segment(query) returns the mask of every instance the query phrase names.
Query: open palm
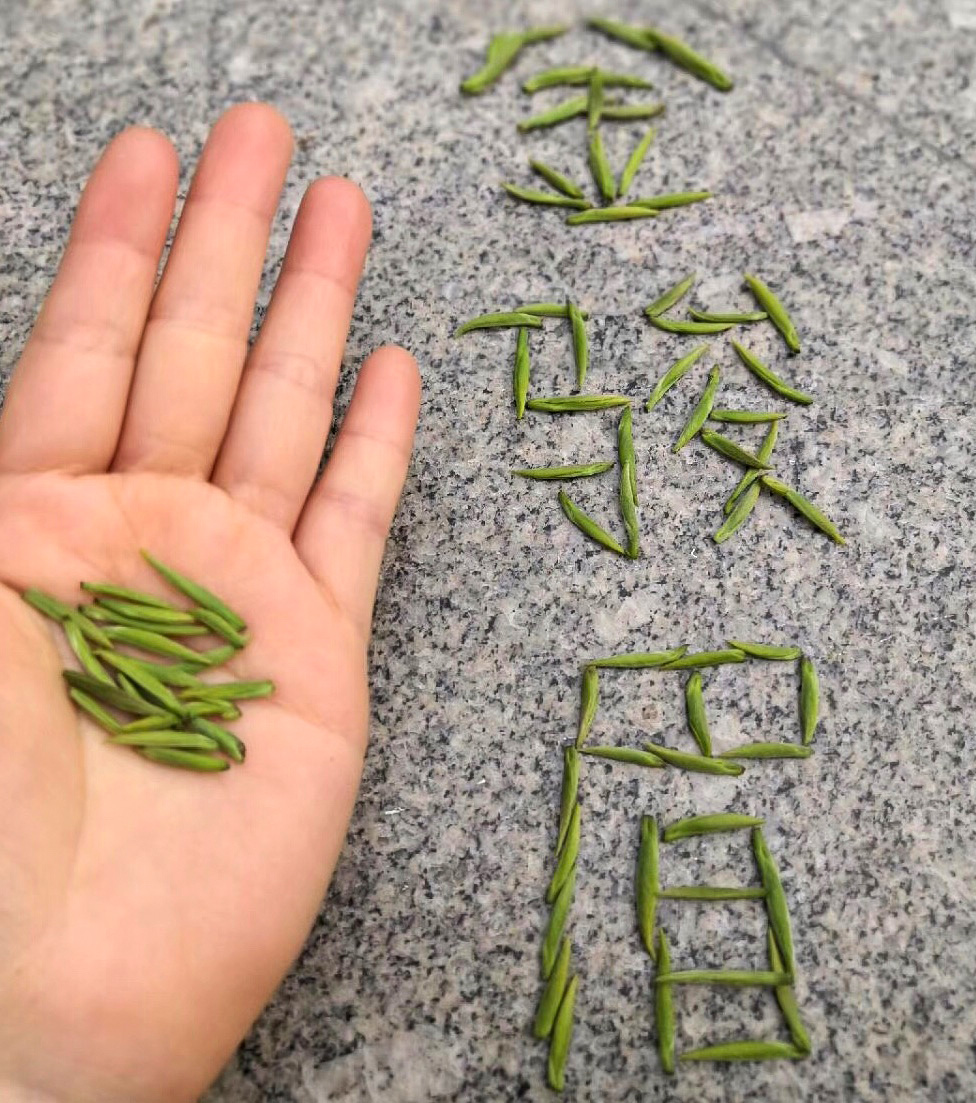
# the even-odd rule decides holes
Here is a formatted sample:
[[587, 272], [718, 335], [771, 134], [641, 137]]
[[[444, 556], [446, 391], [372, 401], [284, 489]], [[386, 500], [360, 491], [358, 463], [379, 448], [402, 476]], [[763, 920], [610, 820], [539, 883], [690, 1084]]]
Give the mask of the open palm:
[[[401, 349], [382, 349], [365, 364], [326, 471], [313, 490], [356, 286], [369, 239], [369, 209], [359, 190], [341, 180], [318, 180], [305, 196], [263, 330], [248, 354], [247, 339], [267, 238], [291, 150], [287, 126], [271, 109], [253, 105], [231, 110], [218, 122], [203, 153], [161, 281], [155, 276], [176, 193], [176, 156], [164, 138], [148, 130], [128, 130], [109, 146], [87, 186], [59, 274], [10, 386], [0, 431], [0, 1099], [126, 1102], [193, 1100], [213, 1078], [301, 948], [337, 859], [357, 788], [367, 733], [366, 647], [381, 554], [408, 460], [420, 389], [414, 363]], [[77, 602], [82, 579], [164, 591], [138, 553], [142, 546], [226, 598], [248, 621], [252, 643], [228, 665], [233, 677], [274, 679], [276, 695], [247, 705], [236, 729], [249, 747], [246, 765], [212, 777], [171, 770], [109, 745], [67, 700], [59, 672], [68, 660], [56, 633], [17, 595], [30, 585]]]

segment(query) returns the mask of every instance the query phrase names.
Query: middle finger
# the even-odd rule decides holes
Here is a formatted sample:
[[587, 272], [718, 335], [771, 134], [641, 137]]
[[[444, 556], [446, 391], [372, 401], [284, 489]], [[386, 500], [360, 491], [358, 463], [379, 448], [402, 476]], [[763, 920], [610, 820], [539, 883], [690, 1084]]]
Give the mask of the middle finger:
[[244, 361], [256, 295], [271, 226], [291, 154], [291, 135], [286, 121], [269, 106], [251, 104], [228, 110], [213, 128], [200, 159], [168, 261], [149, 313], [113, 469], [126, 471], [147, 470], [207, 478], [226, 428]]

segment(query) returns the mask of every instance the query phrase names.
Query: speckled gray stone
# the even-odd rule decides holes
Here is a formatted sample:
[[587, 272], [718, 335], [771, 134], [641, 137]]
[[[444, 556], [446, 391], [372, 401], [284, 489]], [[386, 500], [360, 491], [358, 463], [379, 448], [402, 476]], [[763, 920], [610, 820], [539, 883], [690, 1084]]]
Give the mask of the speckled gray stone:
[[[661, 22], [728, 67], [738, 84], [725, 98], [663, 63], [582, 31], [524, 53], [515, 71], [484, 97], [463, 101], [456, 83], [478, 66], [490, 31], [583, 14], [579, 4], [358, 0], [209, 3], [40, 0], [7, 8], [0, 46], [3, 248], [0, 252], [1, 373], [8, 374], [52, 273], [79, 188], [101, 145], [130, 121], [166, 129], [190, 166], [216, 113], [237, 99], [268, 98], [291, 118], [299, 143], [263, 286], [267, 295], [303, 187], [321, 172], [348, 173], [375, 203], [376, 239], [351, 335], [341, 406], [355, 365], [374, 344], [400, 340], [419, 357], [426, 388], [417, 452], [386, 562], [372, 654], [374, 721], [361, 797], [336, 879], [300, 960], [208, 1098], [208, 1103], [340, 1103], [544, 1100], [545, 1048], [530, 1037], [561, 770], [560, 745], [574, 734], [581, 658], [685, 642], [702, 649], [736, 637], [800, 643], [818, 662], [824, 715], [811, 761], [755, 763], [737, 780], [583, 763], [583, 840], [572, 931], [581, 984], [565, 1098], [582, 1101], [968, 1101], [976, 1098], [976, 888], [973, 664], [976, 278], [974, 217], [976, 12], [971, 0], [833, 3], [594, 4], [604, 15]], [[449, 337], [464, 316], [528, 299], [571, 297], [592, 312], [589, 389], [642, 397], [689, 342], [648, 328], [640, 309], [688, 269], [700, 272], [697, 305], [748, 307], [738, 276], [753, 269], [784, 296], [803, 336], [803, 354], [791, 360], [771, 326], [747, 331], [746, 343], [818, 400], [810, 409], [791, 408], [775, 455], [782, 474], [838, 521], [851, 546], [837, 549], [776, 501], [763, 499], [749, 525], [720, 549], [709, 540], [738, 472], [698, 444], [673, 457], [669, 447], [711, 362], [723, 368], [722, 404], [764, 406], [770, 399], [735, 361], [727, 338], [649, 415], [634, 408], [644, 557], [635, 565], [592, 547], [559, 514], [554, 486], [511, 479], [510, 467], [613, 458], [616, 415], [514, 419], [511, 408], [512, 334]], [[632, 883], [641, 813], [669, 820], [728, 808], [762, 815], [793, 912], [800, 1006], [816, 1049], [806, 1063], [686, 1067], [666, 1083], [654, 1052], [651, 969], [635, 934]], [[568, 229], [560, 212], [528, 208], [499, 196], [500, 178], [529, 183], [529, 151], [589, 185], [582, 122], [522, 139], [513, 124], [558, 95], [521, 96], [517, 81], [540, 66], [586, 59], [649, 74], [669, 109], [631, 195], [708, 186], [717, 199], [645, 223]], [[751, 663], [707, 673], [705, 694], [717, 750], [752, 739], [796, 738], [794, 668]], [[764, 927], [758, 907], [662, 904], [675, 967], [762, 967]], [[608, 672], [593, 737], [623, 744], [658, 736], [687, 750], [679, 674]], [[688, 988], [676, 997], [679, 1048], [779, 1029], [771, 995]], [[745, 833], [664, 848], [664, 883], [749, 881], [754, 875]], [[534, 394], [568, 392], [574, 375], [568, 326], [552, 322], [533, 342]], [[619, 532], [612, 474], [571, 488], [581, 505]], [[607, 124], [609, 156], [621, 166], [642, 128]]]

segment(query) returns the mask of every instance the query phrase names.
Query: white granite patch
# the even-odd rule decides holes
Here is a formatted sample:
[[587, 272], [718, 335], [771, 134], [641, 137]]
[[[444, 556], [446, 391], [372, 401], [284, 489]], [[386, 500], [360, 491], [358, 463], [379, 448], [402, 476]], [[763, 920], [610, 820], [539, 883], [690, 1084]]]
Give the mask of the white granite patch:
[[967, 30], [976, 30], [976, 0], [945, 0], [945, 7], [951, 26], [956, 29]]
[[800, 244], [816, 240], [823, 237], [835, 237], [841, 234], [851, 218], [851, 212], [846, 209], [824, 209], [792, 212], [784, 212], [784, 219], [793, 241]]

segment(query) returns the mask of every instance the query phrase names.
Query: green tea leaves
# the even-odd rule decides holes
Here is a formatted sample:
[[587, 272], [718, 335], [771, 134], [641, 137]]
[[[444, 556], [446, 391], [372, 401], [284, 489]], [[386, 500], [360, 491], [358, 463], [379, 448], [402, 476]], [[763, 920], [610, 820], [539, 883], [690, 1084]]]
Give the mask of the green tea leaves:
[[766, 892], [766, 905], [770, 927], [785, 966], [785, 972], [790, 976], [776, 983], [783, 984], [792, 983], [792, 975], [794, 971], [794, 953], [789, 913], [785, 895], [780, 879], [778, 869], [765, 841], [761, 828], [757, 827], [752, 830], [753, 849], [761, 881]]
[[582, 532], [592, 540], [611, 551], [622, 556], [627, 554], [624, 548], [603, 528], [575, 505], [565, 492], [559, 491], [559, 502], [567, 518]]
[[[671, 987], [665, 983], [655, 986], [655, 1016], [658, 1039], [658, 1047], [662, 1070], [669, 1075], [673, 1074], [675, 1069], [675, 1020], [673, 1008], [673, 996]], [[659, 932], [658, 951], [658, 976], [668, 975], [671, 969], [669, 948], [663, 927]]]
[[807, 746], [813, 742], [819, 715], [819, 681], [814, 663], [807, 656], [801, 660], [800, 708], [801, 728], [803, 746]]
[[812, 397], [792, 386], [777, 375], [754, 354], [736, 341], [732, 341], [732, 345], [743, 364], [772, 391], [796, 403], [803, 405], [810, 405], [814, 401]]
[[525, 327], [520, 327], [518, 333], [515, 362], [513, 373], [513, 394], [517, 420], [521, 420], [524, 416], [530, 379], [531, 368], [528, 338], [529, 329]]
[[562, 850], [571, 818], [577, 802], [579, 781], [579, 753], [577, 749], [571, 746], [563, 749], [564, 763], [560, 812], [556, 849], [557, 856]]
[[561, 1001], [552, 1030], [547, 1070], [548, 1083], [553, 1090], [561, 1092], [564, 1088], [565, 1067], [570, 1045], [574, 1020], [574, 1011], [578, 985], [578, 976], [574, 975], [568, 983]]
[[604, 473], [612, 469], [616, 465], [613, 461], [588, 464], [542, 468], [516, 469], [511, 472], [518, 476], [531, 479], [544, 481], [561, 480], [590, 477]]
[[577, 379], [577, 388], [581, 390], [584, 385], [588, 368], [589, 358], [588, 342], [585, 323], [582, 313], [574, 304], [568, 303], [568, 309], [572, 332], [572, 336]]
[[617, 188], [617, 197], [623, 199], [629, 190], [646, 156], [655, 137], [655, 129], [650, 127], [630, 156], [621, 175]]
[[605, 202], [612, 202], [616, 193], [616, 183], [608, 161], [600, 132], [597, 130], [592, 133], [589, 146], [589, 164], [594, 180]]
[[701, 434], [702, 441], [714, 450], [726, 457], [746, 467], [761, 470], [768, 470], [768, 466], [763, 463], [759, 458], [728, 438], [711, 430], [702, 429]]
[[683, 448], [701, 431], [708, 419], [720, 381], [719, 369], [715, 367], [711, 371], [706, 385], [698, 402], [692, 411], [672, 449], [675, 454]]
[[656, 28], [646, 28], [644, 33], [650, 45], [664, 53], [677, 65], [722, 92], [727, 92], [733, 88], [733, 80], [715, 64], [699, 54], [679, 38], [665, 33]]
[[645, 309], [646, 317], [655, 318], [660, 316], [686, 296], [694, 285], [696, 278], [696, 273], [689, 273], [666, 291]]
[[689, 727], [698, 745], [702, 755], [707, 757], [712, 755], [711, 740], [704, 705], [701, 674], [695, 670], [686, 683], [685, 692], [686, 713]]
[[791, 1044], [758, 1040], [741, 1040], [687, 1051], [680, 1056], [680, 1061], [717, 1061], [799, 1059], [808, 1055]]
[[790, 351], [794, 353], [800, 353], [800, 342], [797, 332], [789, 315], [784, 306], [771, 290], [758, 278], [747, 273], [744, 277], [745, 282], [755, 297], [760, 308], [768, 314], [770, 319], [782, 335]]
[[650, 412], [673, 386], [682, 379], [687, 372], [708, 352], [710, 347], [707, 343], [698, 346], [691, 352], [674, 363], [656, 384], [645, 406], [646, 411]]
[[638, 926], [643, 944], [647, 952], [653, 960], [656, 956], [656, 946], [654, 928], [657, 895], [660, 887], [659, 878], [659, 859], [658, 830], [656, 821], [653, 817], [645, 815], [641, 819], [640, 840], [636, 878], [636, 899]]
[[646, 745], [648, 751], [664, 760], [668, 765], [681, 770], [718, 776], [739, 776], [744, 769], [736, 764], [702, 756], [690, 754], [651, 743]]
[[582, 747], [588, 736], [595, 717], [599, 701], [599, 675], [597, 669], [591, 666], [586, 666], [583, 671], [581, 683], [580, 715], [576, 743], [577, 748]]
[[552, 904], [574, 868], [578, 857], [580, 842], [580, 830], [581, 810], [577, 800], [572, 809], [563, 845], [558, 857], [556, 866], [546, 894], [546, 901]]
[[529, 163], [531, 168], [534, 172], [568, 198], [579, 200], [584, 200], [584, 195], [582, 189], [567, 177], [545, 163], [535, 159], [530, 159]]
[[717, 814], [689, 817], [668, 825], [663, 831], [663, 841], [668, 843], [694, 837], [716, 833], [735, 831], [762, 825], [764, 821], [757, 817], [733, 813], [721, 813]]
[[556, 1018], [557, 1012], [567, 986], [571, 959], [571, 947], [568, 938], [563, 937], [555, 965], [544, 988], [533, 1025], [533, 1034], [540, 1039], [547, 1038], [551, 1035]]
[[606, 207], [583, 211], [570, 216], [566, 220], [567, 224], [574, 226], [608, 222], [629, 221], [657, 217], [658, 212], [645, 208], [629, 206], [620, 206], [618, 207]]
[[[581, 210], [586, 210], [592, 206], [588, 201], [571, 197], [566, 195], [546, 192], [521, 186], [507, 182], [502, 182], [501, 187], [513, 198], [533, 204]], [[455, 333], [455, 337], [462, 335], [460, 330]]]
[[460, 84], [460, 91], [466, 95], [477, 95], [482, 93], [499, 79], [507, 69], [511, 67], [525, 46], [559, 37], [569, 29], [566, 25], [534, 27], [522, 32], [511, 32], [495, 35], [490, 40], [483, 67]]

